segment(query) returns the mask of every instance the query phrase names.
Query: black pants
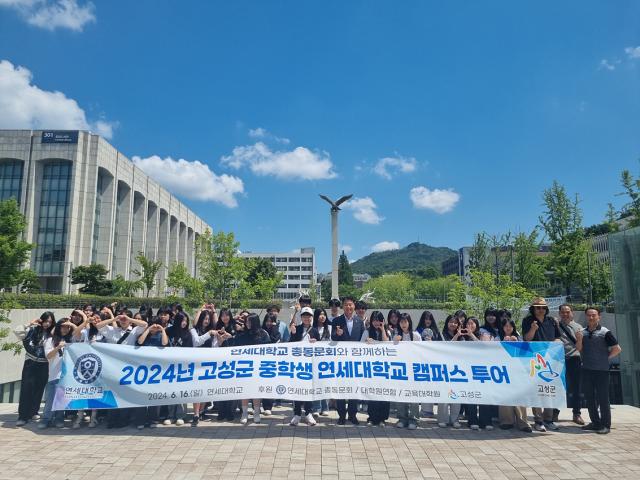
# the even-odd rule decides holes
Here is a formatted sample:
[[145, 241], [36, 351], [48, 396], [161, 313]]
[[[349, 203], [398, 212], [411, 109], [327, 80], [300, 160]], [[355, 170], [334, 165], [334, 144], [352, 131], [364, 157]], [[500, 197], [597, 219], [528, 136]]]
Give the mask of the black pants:
[[159, 423], [160, 406], [152, 406], [150, 407], [140, 407], [133, 409], [134, 411], [133, 416], [135, 425], [148, 425], [152, 423]]
[[389, 418], [390, 402], [382, 401], [368, 401], [367, 403], [368, 421], [376, 425]]
[[566, 370], [567, 406], [572, 409], [574, 415], [579, 415], [581, 412], [581, 359], [579, 355], [574, 357], [565, 357]]
[[596, 426], [611, 428], [611, 414], [609, 398], [609, 371], [601, 371], [582, 369], [582, 384], [585, 397], [587, 401], [587, 405], [591, 422]]
[[274, 402], [273, 399], [262, 399], [262, 406], [264, 409], [265, 410], [272, 410]]
[[128, 426], [130, 421], [132, 411], [136, 409], [130, 408], [119, 408], [117, 409], [112, 409], [108, 410], [107, 415], [107, 428], [122, 428]]
[[226, 420], [233, 421], [235, 414], [235, 404], [233, 400], [228, 401], [224, 401], [216, 402], [218, 409], [218, 420]]
[[349, 399], [347, 408], [347, 400], [336, 400], [336, 408], [340, 419], [345, 419], [348, 413], [349, 420], [350, 419], [356, 418], [358, 400]]
[[466, 404], [465, 407], [466, 413], [466, 417], [468, 421], [469, 426], [473, 425], [477, 425], [481, 428], [484, 428], [492, 423], [491, 421], [493, 406], [489, 405], [480, 405]]
[[39, 410], [43, 395], [48, 379], [48, 362], [37, 362], [29, 359], [25, 359], [22, 371], [18, 413], [19, 420], [29, 421]]
[[301, 416], [301, 412], [303, 405], [304, 407], [305, 415], [307, 415], [313, 412], [312, 402], [308, 401], [303, 402], [299, 401], [294, 401], [294, 415]]

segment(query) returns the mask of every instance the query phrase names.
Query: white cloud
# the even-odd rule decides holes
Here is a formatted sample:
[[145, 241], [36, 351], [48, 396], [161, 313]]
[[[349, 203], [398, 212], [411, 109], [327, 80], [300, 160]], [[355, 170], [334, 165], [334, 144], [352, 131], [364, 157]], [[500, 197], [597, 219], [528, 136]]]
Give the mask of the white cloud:
[[640, 59], [640, 46], [636, 46], [638, 47], [629, 47], [625, 48], [625, 53], [627, 54], [628, 58], [632, 60], [636, 59]]
[[76, 31], [82, 31], [86, 24], [96, 21], [95, 10], [95, 5], [91, 2], [87, 2], [83, 5], [79, 5], [77, 0], [0, 0], [0, 6], [12, 8], [31, 25], [52, 31], [58, 28], [64, 28]]
[[264, 142], [258, 142], [254, 145], [240, 146], [234, 148], [231, 155], [222, 157], [221, 164], [237, 169], [248, 166], [254, 174], [262, 176], [270, 175], [281, 179], [298, 180], [321, 180], [335, 178], [336, 174], [333, 170], [334, 166], [326, 152], [313, 152], [305, 147], [298, 147], [289, 151], [272, 151]]
[[352, 246], [348, 245], [339, 245], [339, 251], [344, 251], [345, 254], [349, 254], [352, 250]]
[[377, 206], [373, 200], [369, 197], [360, 198], [355, 197], [345, 203], [343, 208], [353, 211], [355, 219], [363, 223], [376, 225], [385, 219], [376, 212]]
[[423, 186], [411, 188], [410, 197], [414, 207], [420, 209], [428, 209], [440, 214], [446, 213], [452, 210], [460, 199], [460, 195], [451, 189], [442, 190], [438, 189], [431, 190]]
[[387, 157], [379, 159], [373, 169], [374, 173], [386, 179], [392, 179], [392, 174], [391, 170], [402, 173], [410, 173], [416, 170], [417, 163], [415, 158], [411, 157], [406, 158], [401, 156], [394, 157]]
[[32, 83], [32, 74], [27, 68], [19, 66], [15, 67], [12, 63], [3, 59], [0, 63], [0, 128], [17, 129], [68, 129], [91, 130], [107, 138], [111, 138], [118, 122], [110, 122], [103, 119], [93, 122], [87, 120], [85, 112], [76, 101], [67, 97], [63, 92], [42, 90]]
[[271, 140], [283, 144], [288, 145], [290, 142], [289, 138], [279, 137], [273, 134], [264, 128], [259, 127], [255, 129], [249, 129], [248, 134], [250, 138], [258, 139]]
[[244, 193], [244, 184], [240, 178], [225, 174], [217, 175], [205, 164], [198, 161], [188, 161], [184, 159], [176, 160], [170, 157], [162, 158], [156, 155], [144, 158], [134, 156], [132, 160], [134, 164], [174, 194], [200, 201], [212, 201], [233, 209], [238, 206], [235, 195]]
[[394, 241], [383, 241], [374, 245], [371, 249], [372, 252], [382, 252], [387, 251], [396, 250], [400, 248], [399, 243]]
[[615, 70], [616, 66], [616, 64], [620, 62], [618, 61], [619, 62], [613, 61], [615, 62], [611, 63], [606, 59], [602, 59], [599, 65], [599, 70], [605, 69], [611, 71]]

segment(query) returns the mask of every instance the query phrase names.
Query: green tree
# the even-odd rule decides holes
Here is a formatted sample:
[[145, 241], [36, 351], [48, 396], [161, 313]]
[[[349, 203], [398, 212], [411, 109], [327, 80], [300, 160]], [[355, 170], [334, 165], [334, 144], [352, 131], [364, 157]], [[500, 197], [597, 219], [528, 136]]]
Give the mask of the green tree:
[[546, 282], [544, 262], [538, 253], [541, 243], [538, 239], [538, 229], [536, 226], [529, 235], [523, 232], [516, 235], [513, 246], [513, 258], [515, 279], [522, 284], [525, 288], [532, 289], [538, 288]]
[[596, 262], [592, 269], [591, 284], [592, 282], [592, 294], [593, 302], [598, 303], [607, 303], [611, 298], [612, 292], [613, 294], [611, 271], [609, 265], [604, 262]]
[[27, 261], [34, 245], [22, 240], [27, 224], [25, 216], [21, 214], [19, 206], [17, 202], [13, 197], [7, 200], [0, 201], [0, 287], [12, 287], [18, 285], [21, 280], [21, 268]]
[[205, 300], [204, 286], [201, 280], [193, 277], [190, 275], [185, 265], [181, 263], [174, 263], [170, 268], [167, 277], [166, 283], [168, 288], [172, 289], [172, 296], [176, 296], [178, 291], [182, 291], [189, 305], [201, 305]]
[[343, 250], [339, 258], [338, 267], [338, 278], [339, 286], [345, 285], [354, 286], [353, 273], [349, 262], [347, 256]]
[[608, 203], [608, 207], [607, 211], [605, 215], [605, 222], [608, 227], [608, 232], [615, 232], [619, 231], [619, 225], [617, 221], [619, 216], [619, 214], [611, 203]]
[[629, 226], [632, 227], [640, 226], [640, 179], [637, 179], [626, 169], [621, 172], [621, 183], [624, 190], [620, 195], [626, 195], [628, 198], [628, 202], [622, 209], [631, 216]]
[[271, 261], [265, 258], [246, 258], [245, 261], [246, 276], [244, 280], [248, 285], [250, 291], [249, 293], [253, 299], [268, 300], [272, 299], [283, 277], [282, 273], [277, 270]]
[[89, 294], [102, 295], [111, 295], [113, 292], [113, 286], [112, 282], [106, 278], [108, 271], [104, 265], [98, 264], [92, 264], [88, 265], [83, 265], [73, 268], [70, 275], [71, 280], [71, 284], [83, 284], [84, 286], [79, 289], [80, 292]]
[[497, 283], [494, 275], [489, 273], [478, 270], [472, 270], [470, 273], [471, 280], [466, 290], [466, 298], [468, 306], [468, 310], [474, 315], [481, 318], [484, 312], [488, 308], [507, 309], [511, 311], [515, 320], [519, 319], [522, 313], [522, 309], [535, 296], [535, 292], [528, 289], [518, 282], [513, 282], [509, 275], [499, 275]]
[[481, 233], [477, 233], [474, 238], [474, 242], [469, 253], [469, 270], [474, 270], [491, 271], [491, 249], [489, 236], [483, 232]]
[[378, 303], [382, 303], [390, 301], [410, 301], [416, 299], [416, 293], [414, 287], [414, 280], [407, 274], [402, 272], [393, 274], [385, 274], [381, 276], [370, 279], [364, 286], [364, 290], [374, 292], [374, 297]]
[[15, 302], [4, 298], [0, 294], [0, 337], [1, 351], [13, 351], [16, 355], [21, 352], [22, 348], [21, 342], [7, 342], [6, 339], [11, 333], [11, 329], [9, 326], [5, 327], [1, 325], [10, 325], [11, 321], [9, 317], [10, 312], [12, 309], [21, 308], [21, 306]]
[[132, 297], [136, 296], [136, 292], [144, 287], [144, 284], [142, 280], [126, 280], [122, 275], [118, 275], [111, 281], [112, 285], [112, 294], [117, 296]]
[[435, 300], [443, 302], [446, 302], [455, 286], [459, 278], [457, 275], [452, 275], [445, 277], [441, 277], [430, 279], [426, 279], [414, 281], [416, 296], [417, 299], [430, 300]]
[[238, 255], [239, 244], [236, 240], [233, 233], [225, 233], [221, 231], [215, 234], [208, 230], [199, 238], [196, 250], [196, 257], [199, 268], [200, 276], [203, 282], [204, 291], [207, 298], [215, 299], [218, 304], [226, 304], [231, 305], [233, 301], [237, 299], [241, 290], [237, 288], [244, 280], [247, 274], [245, 264]]
[[543, 197], [546, 211], [538, 218], [552, 244], [550, 254], [548, 258], [548, 265], [554, 277], [563, 288], [567, 296], [570, 294], [570, 290], [573, 285], [585, 286], [587, 265], [586, 260], [588, 248], [585, 239], [582, 224], [582, 215], [579, 205], [579, 199], [576, 194], [574, 201], [569, 198], [564, 187], [554, 180], [552, 187], [544, 191]]
[[41, 291], [41, 285], [38, 276], [36, 272], [30, 269], [25, 269], [20, 272], [20, 292], [25, 293], [33, 293]]
[[140, 269], [134, 269], [133, 273], [139, 276], [146, 289], [146, 296], [149, 297], [150, 291], [154, 288], [157, 274], [163, 265], [162, 261], [155, 261], [146, 257], [141, 250], [136, 257], [136, 260], [140, 266]]

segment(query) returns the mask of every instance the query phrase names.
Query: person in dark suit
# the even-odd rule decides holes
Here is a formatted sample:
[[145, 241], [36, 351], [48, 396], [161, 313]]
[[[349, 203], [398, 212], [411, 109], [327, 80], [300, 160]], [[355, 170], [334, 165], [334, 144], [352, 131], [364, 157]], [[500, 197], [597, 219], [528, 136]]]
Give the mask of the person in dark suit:
[[[353, 297], [345, 297], [342, 302], [343, 314], [333, 319], [331, 337], [333, 341], [347, 341], [360, 342], [365, 329], [364, 321], [355, 314], [355, 301]], [[336, 406], [339, 416], [338, 425], [343, 425], [346, 423], [345, 419], [348, 412], [348, 420], [355, 425], [359, 424], [356, 414], [358, 401], [349, 399], [347, 412], [347, 401], [343, 400], [336, 400]]]

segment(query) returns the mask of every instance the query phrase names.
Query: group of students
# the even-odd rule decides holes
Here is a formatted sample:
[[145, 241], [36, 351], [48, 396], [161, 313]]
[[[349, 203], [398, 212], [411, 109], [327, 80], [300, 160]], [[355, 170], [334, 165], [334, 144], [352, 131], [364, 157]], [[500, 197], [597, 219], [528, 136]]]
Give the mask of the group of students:
[[[538, 320], [538, 306], [532, 305], [529, 316], [523, 320], [524, 335], [519, 334], [509, 311], [486, 309], [482, 322], [461, 310], [447, 316], [441, 331], [431, 311], [424, 311], [415, 325], [411, 315], [392, 309], [385, 315], [376, 309], [367, 316], [367, 304], [349, 297], [329, 301], [329, 313], [323, 308], [311, 308], [311, 298], [303, 294], [299, 299], [288, 323], [279, 320], [280, 308], [276, 305], [268, 307], [263, 317], [245, 310], [233, 314], [229, 308], [217, 310], [213, 304], [205, 304], [196, 313], [192, 321], [179, 303], [154, 311], [144, 306], [134, 315], [128, 308], [114, 304], [100, 306], [86, 305], [74, 311], [67, 317], [56, 321], [53, 313], [48, 311], [15, 333], [23, 342], [26, 356], [22, 374], [17, 427], [39, 419], [38, 428], [64, 427], [65, 411], [51, 411], [55, 390], [60, 378], [63, 352], [67, 344], [74, 342], [102, 342], [114, 344], [182, 348], [218, 348], [286, 342], [323, 342], [358, 341], [370, 343], [392, 341], [552, 341], [560, 339], [558, 321], [546, 322], [546, 316]], [[517, 428], [528, 433], [532, 431], [526, 417], [526, 407], [438, 403], [436, 416], [433, 404], [397, 403], [395, 407], [398, 420], [396, 427], [418, 429], [419, 417], [436, 418], [439, 427], [461, 428], [460, 419], [464, 417], [471, 430], [492, 430], [495, 422], [503, 429]], [[104, 420], [109, 429], [133, 424], [139, 429], [173, 424], [184, 425], [187, 413], [186, 405], [177, 405], [69, 412], [73, 419], [72, 428], [79, 428], [84, 421], [92, 429]], [[389, 418], [392, 405], [387, 401], [322, 400], [314, 402], [294, 402], [290, 425], [297, 425], [302, 421], [311, 426], [316, 424], [318, 416], [327, 416], [331, 405], [338, 411], [338, 426], [349, 422], [359, 424], [357, 413], [366, 409], [369, 425], [384, 425]], [[194, 403], [190, 423], [195, 426], [215, 410], [219, 421], [234, 421], [239, 412], [241, 424], [248, 424], [250, 412], [254, 423], [261, 423], [261, 415], [270, 416], [274, 405], [272, 398], [208, 403]], [[535, 430], [557, 429], [552, 410], [534, 408]], [[617, 343], [608, 332], [607, 343], [612, 354]], [[45, 406], [41, 418], [39, 412], [44, 393]], [[596, 430], [602, 430], [600, 419]], [[599, 399], [600, 409], [605, 407]]]

